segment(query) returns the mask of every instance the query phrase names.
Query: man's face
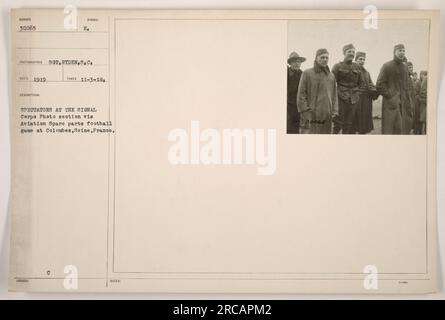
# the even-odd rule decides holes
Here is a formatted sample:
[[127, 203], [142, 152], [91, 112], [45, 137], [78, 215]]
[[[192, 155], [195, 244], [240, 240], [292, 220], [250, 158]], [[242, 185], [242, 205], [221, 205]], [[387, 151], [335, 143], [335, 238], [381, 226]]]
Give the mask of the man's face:
[[395, 51], [395, 55], [398, 59], [402, 60], [405, 56], [405, 49], [398, 49]]
[[291, 69], [296, 70], [300, 69], [301, 65], [301, 61], [293, 60], [293, 62], [292, 60], [290, 64], [291, 68]]
[[345, 59], [348, 61], [352, 61], [355, 55], [355, 49], [348, 49], [347, 51], [346, 49], [344, 56], [345, 54]]
[[360, 65], [363, 66], [365, 63], [365, 59], [366, 61], [365, 57], [361, 56], [355, 61]]
[[324, 67], [327, 66], [329, 58], [329, 54], [327, 53], [326, 53], [319, 55], [316, 59], [317, 63], [322, 66]]

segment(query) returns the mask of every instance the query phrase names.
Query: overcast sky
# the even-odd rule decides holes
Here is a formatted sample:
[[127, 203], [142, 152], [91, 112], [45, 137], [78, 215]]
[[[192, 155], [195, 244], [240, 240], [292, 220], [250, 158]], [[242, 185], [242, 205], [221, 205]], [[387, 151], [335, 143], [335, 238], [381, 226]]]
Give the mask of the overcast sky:
[[382, 64], [393, 58], [393, 46], [402, 42], [406, 48], [406, 55], [409, 61], [413, 62], [415, 72], [419, 73], [420, 70], [427, 70], [429, 49], [429, 20], [379, 20], [378, 30], [365, 30], [362, 20], [318, 20], [294, 21], [290, 20], [288, 27], [288, 53], [294, 51], [308, 59], [302, 66], [303, 70], [312, 67], [316, 50], [320, 48], [325, 48], [330, 52], [329, 65], [330, 69], [336, 63], [343, 60], [342, 48], [345, 44], [353, 43], [357, 51], [363, 51], [367, 53], [367, 58], [365, 66], [371, 74], [372, 79], [375, 83]]

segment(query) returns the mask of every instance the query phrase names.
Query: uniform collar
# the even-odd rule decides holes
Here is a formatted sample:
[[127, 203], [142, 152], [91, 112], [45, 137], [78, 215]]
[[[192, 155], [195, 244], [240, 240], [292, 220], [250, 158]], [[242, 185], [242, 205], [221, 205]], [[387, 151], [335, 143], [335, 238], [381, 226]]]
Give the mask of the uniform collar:
[[394, 54], [394, 56], [393, 60], [398, 64], [400, 64], [404, 62], [396, 56]]
[[314, 62], [314, 70], [316, 73], [325, 72], [327, 74], [331, 73], [330, 72], [330, 70], [328, 66], [324, 67], [320, 66], [315, 60]]

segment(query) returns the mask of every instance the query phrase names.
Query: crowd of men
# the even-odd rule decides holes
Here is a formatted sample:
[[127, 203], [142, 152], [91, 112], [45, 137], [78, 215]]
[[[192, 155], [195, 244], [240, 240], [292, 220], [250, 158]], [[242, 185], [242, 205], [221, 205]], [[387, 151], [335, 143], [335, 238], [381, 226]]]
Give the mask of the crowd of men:
[[406, 59], [405, 52], [405, 46], [401, 44], [396, 45], [393, 52], [394, 56], [392, 60], [385, 63], [382, 67], [375, 85], [365, 67], [366, 53], [357, 51], [352, 43], [343, 47], [344, 60], [334, 65], [331, 71], [328, 65], [329, 53], [325, 48], [317, 50], [313, 67], [302, 71], [300, 65], [307, 60], [295, 52], [291, 53], [287, 61], [288, 65], [287, 92], [287, 133], [336, 134], [367, 134], [374, 130], [373, 115], [373, 101], [382, 96], [381, 134], [426, 134], [427, 71], [421, 71], [419, 77], [413, 70], [413, 64]]

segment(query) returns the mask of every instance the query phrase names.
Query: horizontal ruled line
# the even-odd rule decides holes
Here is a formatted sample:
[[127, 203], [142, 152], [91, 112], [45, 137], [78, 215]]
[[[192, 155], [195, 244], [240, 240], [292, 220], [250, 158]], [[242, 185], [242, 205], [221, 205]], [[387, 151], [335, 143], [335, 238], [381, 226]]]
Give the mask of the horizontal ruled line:
[[46, 30], [36, 31], [38, 30], [32, 31], [22, 31], [18, 30], [15, 32], [20, 33], [67, 33], [76, 34], [83, 33], [81, 34], [96, 33], [101, 33], [105, 34], [109, 32], [107, 31], [52, 31]]
[[108, 66], [108, 64], [101, 64], [83, 65], [79, 65], [73, 64], [71, 65], [67, 64], [61, 65], [63, 64], [52, 64], [34, 63], [17, 63], [18, 66], [66, 66], [81, 67], [85, 67], [104, 66]]
[[57, 83], [61, 82], [66, 83], [107, 83], [107, 81], [71, 81], [65, 80], [67, 81], [59, 80], [55, 80], [37, 81], [31, 81], [17, 80], [17, 82], [26, 83], [38, 83], [42, 84], [47, 83]]
[[16, 49], [25, 50], [32, 50], [36, 49], [40, 50], [66, 50], [64, 49], [71, 50], [78, 50], [76, 49], [83, 50], [89, 50], [87, 49], [96, 50], [109, 50], [109, 48], [94, 48], [90, 47], [82, 48], [78, 47], [74, 48], [67, 47], [65, 48], [61, 48], [43, 47], [16, 47]]

